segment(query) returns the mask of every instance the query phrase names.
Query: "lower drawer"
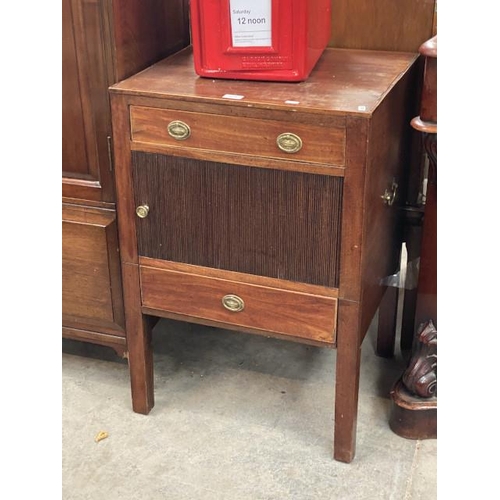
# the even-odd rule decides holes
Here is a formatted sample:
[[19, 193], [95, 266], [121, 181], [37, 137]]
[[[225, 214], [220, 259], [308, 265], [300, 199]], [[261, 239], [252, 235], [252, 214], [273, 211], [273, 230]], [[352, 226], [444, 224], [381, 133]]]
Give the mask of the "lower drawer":
[[[176, 270], [162, 269], [141, 265], [140, 270], [142, 306], [149, 310], [163, 311], [200, 320], [205, 320], [234, 327], [284, 335], [330, 344], [334, 344], [337, 315], [337, 299], [329, 296], [282, 289], [271, 286], [252, 283]], [[255, 276], [248, 279], [255, 281]]]

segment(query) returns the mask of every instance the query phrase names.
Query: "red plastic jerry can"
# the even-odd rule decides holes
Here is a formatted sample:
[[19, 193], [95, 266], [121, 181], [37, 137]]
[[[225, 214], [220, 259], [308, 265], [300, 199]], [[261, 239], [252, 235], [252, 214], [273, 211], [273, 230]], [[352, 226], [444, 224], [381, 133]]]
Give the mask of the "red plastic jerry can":
[[195, 70], [198, 75], [203, 77], [248, 80], [281, 81], [302, 81], [306, 79], [326, 47], [330, 38], [331, 22], [331, 0], [190, 0], [192, 41]]

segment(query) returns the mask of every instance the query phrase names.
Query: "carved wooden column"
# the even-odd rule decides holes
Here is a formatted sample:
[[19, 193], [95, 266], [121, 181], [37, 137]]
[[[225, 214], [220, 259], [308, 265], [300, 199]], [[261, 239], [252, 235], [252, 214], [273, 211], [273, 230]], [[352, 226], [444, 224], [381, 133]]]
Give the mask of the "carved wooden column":
[[392, 430], [397, 434], [410, 439], [437, 438], [437, 251], [437, 83], [437, 35], [420, 46], [420, 53], [425, 57], [424, 76], [420, 114], [412, 120], [411, 125], [422, 134], [425, 149], [429, 162], [427, 190], [422, 235], [415, 321], [416, 334], [414, 338], [411, 356], [407, 367], [402, 376], [391, 391], [392, 409], [389, 423]]

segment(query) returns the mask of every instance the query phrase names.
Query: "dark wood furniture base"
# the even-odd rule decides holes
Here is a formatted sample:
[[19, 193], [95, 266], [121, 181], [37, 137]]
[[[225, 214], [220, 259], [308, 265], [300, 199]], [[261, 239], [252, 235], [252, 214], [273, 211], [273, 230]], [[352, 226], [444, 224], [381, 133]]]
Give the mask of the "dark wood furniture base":
[[437, 439], [437, 397], [427, 399], [423, 399], [412, 394], [407, 390], [400, 379], [390, 393], [392, 404], [391, 413], [389, 423], [391, 430], [399, 436], [409, 439]]

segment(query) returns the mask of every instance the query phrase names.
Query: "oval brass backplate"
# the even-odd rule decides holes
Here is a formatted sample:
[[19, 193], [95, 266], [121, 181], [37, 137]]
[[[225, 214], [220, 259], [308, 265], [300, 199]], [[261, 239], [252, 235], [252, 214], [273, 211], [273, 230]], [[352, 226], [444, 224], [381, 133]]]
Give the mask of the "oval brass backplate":
[[190, 127], [186, 123], [181, 121], [176, 120], [169, 123], [167, 127], [168, 132], [170, 136], [177, 140], [185, 140], [191, 135], [191, 131]]
[[228, 310], [232, 312], [239, 312], [243, 310], [245, 306], [243, 299], [236, 295], [230, 294], [226, 295], [222, 298], [222, 303], [224, 307]]
[[278, 136], [276, 141], [279, 149], [287, 153], [295, 153], [299, 151], [302, 147], [302, 140], [298, 135], [288, 132], [287, 133], [283, 133]]

